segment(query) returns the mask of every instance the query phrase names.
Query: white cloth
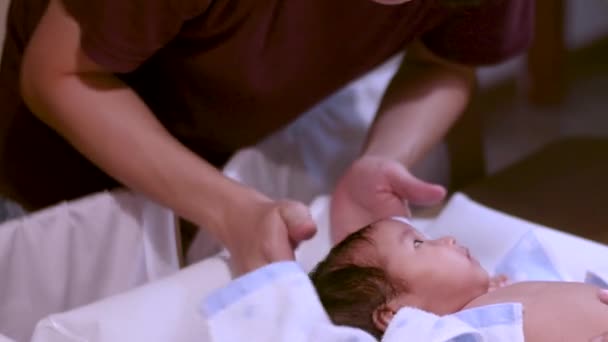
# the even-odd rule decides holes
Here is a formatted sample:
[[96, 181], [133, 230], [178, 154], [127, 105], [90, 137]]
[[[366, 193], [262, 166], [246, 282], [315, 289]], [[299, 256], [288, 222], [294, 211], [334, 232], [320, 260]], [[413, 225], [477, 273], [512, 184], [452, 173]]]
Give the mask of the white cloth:
[[[173, 341], [186, 342], [210, 342], [207, 323], [197, 311], [199, 301], [214, 290], [227, 284], [231, 278], [227, 265], [220, 258], [212, 258], [158, 281], [70, 312], [53, 315], [38, 325], [35, 342], [71, 342], [76, 341], [99, 342], [134, 341], [159, 342]], [[589, 269], [604, 275], [608, 253], [606, 246], [539, 226], [480, 205], [460, 194], [451, 199], [436, 221], [425, 227], [414, 219], [414, 226], [429, 235], [453, 235], [462, 243], [470, 247], [472, 253], [480, 258], [482, 265], [486, 265], [488, 270], [493, 270], [523, 237], [533, 227], [538, 241], [547, 251], [551, 250], [552, 260], [560, 268], [560, 274], [582, 281]], [[303, 244], [296, 253], [300, 266], [307, 272], [329, 251], [329, 197], [324, 196], [316, 199], [311, 206], [311, 211], [320, 231], [314, 239]], [[245, 341], [254, 342], [254, 336], [247, 336]], [[138, 311], [139, 307], [152, 309]], [[233, 329], [237, 330], [240, 326], [233, 324]], [[231, 322], [225, 321], [227, 327]]]
[[227, 284], [231, 277], [229, 269], [225, 261], [219, 258], [212, 258], [188, 267], [174, 274], [121, 294], [109, 297], [90, 305], [47, 317], [37, 325], [32, 342], [140, 342], [167, 342], [171, 341], [184, 342], [192, 341], [201, 342], [208, 341], [206, 322], [198, 312], [198, 304], [203, 297], [220, 287]]
[[476, 257], [485, 269], [492, 273], [503, 262], [519, 243], [526, 240], [526, 235], [533, 231], [534, 242], [542, 251], [550, 262], [554, 271], [562, 280], [583, 282], [589, 270], [599, 274], [608, 274], [608, 265], [605, 261], [608, 257], [608, 247], [602, 244], [536, 224], [495, 210], [482, 205], [461, 194], [455, 194], [438, 217], [423, 232], [432, 237], [451, 235], [461, 244], [468, 247], [472, 255]]
[[502, 303], [464, 310], [451, 315], [440, 317], [436, 315], [416, 309], [410, 308], [401, 309], [394, 317], [382, 340], [387, 342], [408, 341], [419, 341], [440, 342], [444, 341], [461, 342], [524, 342], [523, 317], [523, 306], [518, 303]]
[[142, 196], [127, 192], [106, 192], [56, 206], [0, 225], [0, 334], [21, 341], [29, 340], [36, 323], [47, 315], [81, 306], [111, 295], [128, 290], [152, 280], [158, 279], [178, 270], [178, 264], [175, 239], [174, 218], [171, 212], [147, 200]]
[[[210, 342], [258, 342], [273, 342], [336, 341], [368, 342], [377, 341], [373, 336], [359, 329], [334, 325], [324, 310], [308, 277], [297, 263], [291, 262], [283, 262], [269, 265], [239, 278], [209, 296], [203, 302], [201, 311], [208, 321]], [[392, 320], [382, 341], [387, 342], [422, 341], [435, 342], [491, 342], [523, 342], [523, 314], [521, 305], [515, 302], [470, 309], [455, 314], [441, 317], [412, 308], [402, 308]]]

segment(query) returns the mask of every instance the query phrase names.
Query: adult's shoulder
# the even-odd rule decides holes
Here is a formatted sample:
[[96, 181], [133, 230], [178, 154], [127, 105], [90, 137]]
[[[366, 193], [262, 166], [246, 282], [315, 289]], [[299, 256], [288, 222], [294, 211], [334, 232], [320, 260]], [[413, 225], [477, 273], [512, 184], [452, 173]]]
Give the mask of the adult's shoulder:
[[444, 1], [442, 6], [447, 7], [448, 14], [440, 24], [425, 34], [423, 41], [433, 52], [445, 58], [458, 62], [471, 65], [495, 64], [524, 52], [530, 46], [533, 36], [534, 15], [535, 7], [534, 0], [487, 0], [467, 1], [479, 3], [475, 5], [445, 5], [449, 3], [459, 4], [459, 1]]
[[212, 0], [57, 0], [62, 2], [68, 12], [79, 24], [81, 31], [81, 46], [90, 58], [110, 71], [118, 73], [126, 73], [134, 70], [152, 55], [163, 47], [179, 33], [185, 22], [205, 13]]

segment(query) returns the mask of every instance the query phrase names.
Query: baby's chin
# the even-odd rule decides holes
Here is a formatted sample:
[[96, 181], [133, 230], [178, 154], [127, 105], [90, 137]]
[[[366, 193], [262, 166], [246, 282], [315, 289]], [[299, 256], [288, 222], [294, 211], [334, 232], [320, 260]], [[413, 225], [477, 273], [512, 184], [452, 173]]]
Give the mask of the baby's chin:
[[476, 289], [475, 294], [473, 299], [489, 292], [491, 284], [491, 278], [488, 272], [480, 266], [479, 265], [479, 269], [477, 271], [478, 275], [473, 279], [477, 279], [476, 283], [475, 281], [475, 286], [471, 286]]
[[479, 278], [489, 286], [491, 278], [491, 276], [476, 258], [472, 257], [472, 259], [474, 263], [475, 272], [479, 274]]
[[[477, 274], [475, 275], [471, 275], [470, 282], [466, 284], [458, 290], [448, 293], [446, 297], [434, 296], [430, 302], [433, 302], [435, 310], [427, 310], [427, 311], [442, 315], [455, 313], [461, 310], [474, 300], [488, 293], [490, 284], [490, 276], [482, 277], [483, 274]], [[437, 303], [437, 299], [440, 303]]]
[[491, 284], [489, 280], [482, 286], [482, 288], [479, 295], [487, 294], [491, 289]]
[[463, 308], [471, 302], [480, 297], [486, 294], [490, 291], [490, 282], [488, 277], [487, 281], [483, 281], [475, 283], [476, 284], [471, 284], [470, 291], [464, 295], [463, 294], [463, 299], [461, 309]]

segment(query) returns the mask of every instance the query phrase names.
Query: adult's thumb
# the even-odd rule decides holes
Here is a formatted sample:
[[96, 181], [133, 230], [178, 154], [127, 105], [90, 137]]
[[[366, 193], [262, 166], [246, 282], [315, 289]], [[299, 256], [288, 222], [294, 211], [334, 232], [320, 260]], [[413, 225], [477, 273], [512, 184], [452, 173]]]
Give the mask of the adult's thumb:
[[289, 237], [292, 243], [296, 245], [303, 241], [311, 238], [315, 235], [317, 230], [316, 225], [311, 215], [308, 207], [302, 203], [294, 201], [282, 201], [279, 211], [282, 218], [288, 230]]
[[408, 201], [412, 204], [421, 205], [433, 205], [438, 203], [444, 199], [446, 195], [446, 191], [443, 186], [426, 182], [417, 178], [407, 171], [402, 172], [395, 172], [390, 179], [391, 185], [400, 197]]

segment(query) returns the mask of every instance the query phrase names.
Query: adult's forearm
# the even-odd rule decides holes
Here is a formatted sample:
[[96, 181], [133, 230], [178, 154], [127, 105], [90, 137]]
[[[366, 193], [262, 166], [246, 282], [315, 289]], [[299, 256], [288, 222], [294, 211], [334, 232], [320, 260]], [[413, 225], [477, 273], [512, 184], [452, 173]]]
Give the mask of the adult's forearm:
[[28, 104], [39, 117], [57, 131], [85, 156], [106, 172], [130, 188], [144, 193], [175, 210], [178, 214], [195, 222], [213, 227], [219, 226], [226, 214], [222, 205], [229, 203], [235, 192], [244, 191], [243, 187], [223, 177], [220, 172], [183, 146], [165, 130], [134, 92], [112, 76], [94, 75], [85, 76], [71, 75], [57, 78], [47, 85], [38, 84], [35, 94], [28, 95]]
[[398, 160], [409, 167], [427, 153], [435, 144], [439, 142], [466, 107], [474, 85], [475, 77], [473, 69], [448, 63], [433, 56], [421, 46], [417, 46], [404, 59], [401, 67], [392, 80], [385, 94], [363, 150], [363, 154], [387, 157]]
[[[48, 8], [31, 40], [25, 53], [21, 73], [21, 86], [24, 99], [34, 113], [71, 143], [79, 151], [104, 171], [132, 189], [143, 193], [175, 210], [177, 214], [213, 230], [218, 227], [223, 227], [226, 217], [234, 214], [227, 212], [241, 206], [235, 201], [246, 201], [259, 196], [255, 191], [223, 177], [221, 173], [189, 150], [169, 134], [135, 92], [110, 73], [89, 59], [80, 48], [79, 39], [80, 33], [78, 25], [63, 9], [59, 0], [51, 0]], [[221, 239], [221, 232], [214, 233]]]

